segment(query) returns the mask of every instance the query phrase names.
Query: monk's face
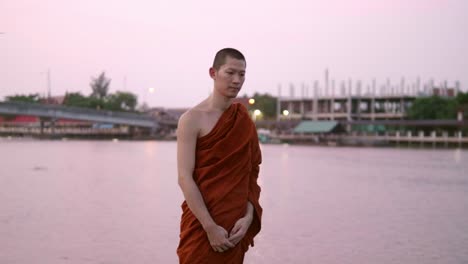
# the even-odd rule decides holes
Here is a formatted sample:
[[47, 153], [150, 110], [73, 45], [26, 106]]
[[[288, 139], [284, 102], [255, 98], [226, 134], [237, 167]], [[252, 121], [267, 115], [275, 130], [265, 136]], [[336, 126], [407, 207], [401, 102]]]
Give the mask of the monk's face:
[[245, 79], [246, 69], [246, 65], [245, 61], [236, 59], [231, 57], [227, 57], [225, 63], [217, 70], [213, 68], [210, 68], [210, 75], [214, 82], [214, 88], [216, 92], [228, 98], [235, 98], [241, 89]]

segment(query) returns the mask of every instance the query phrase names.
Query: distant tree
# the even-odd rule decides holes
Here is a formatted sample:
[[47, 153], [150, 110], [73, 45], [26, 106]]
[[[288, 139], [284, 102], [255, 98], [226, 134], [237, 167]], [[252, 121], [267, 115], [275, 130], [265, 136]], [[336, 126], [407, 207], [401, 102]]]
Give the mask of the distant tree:
[[457, 111], [457, 101], [453, 98], [445, 98], [437, 96], [430, 97], [417, 98], [412, 105], [408, 111], [408, 115], [410, 119], [423, 120], [439, 120], [456, 119]]
[[65, 96], [64, 102], [63, 104], [67, 106], [82, 107], [84, 107], [89, 108], [91, 105], [91, 99], [85, 96], [83, 96], [80, 92], [77, 92], [73, 93], [67, 93]]
[[137, 97], [134, 93], [118, 91], [114, 94], [112, 94], [107, 97], [106, 100], [105, 108], [109, 110], [116, 111], [135, 111], [135, 109], [137, 105]]
[[35, 103], [39, 103], [40, 98], [38, 93], [34, 94], [26, 95], [20, 95], [6, 96], [5, 99], [6, 102], [16, 102]]
[[464, 116], [463, 119], [468, 119], [468, 92], [464, 93], [463, 92], [459, 92], [457, 95], [456, 99], [457, 103], [457, 111], [462, 111]]
[[268, 119], [272, 119], [276, 118], [277, 98], [267, 93], [263, 94], [255, 93], [253, 97], [252, 97], [255, 101], [254, 105], [250, 105], [249, 110], [259, 109], [263, 114], [264, 118]]
[[99, 110], [102, 109], [107, 109], [106, 106], [106, 102], [105, 98], [99, 98], [91, 96], [92, 97], [89, 97], [90, 108]]
[[111, 80], [112, 79], [108, 79], [105, 75], [105, 72], [103, 72], [96, 78], [92, 78], [90, 85], [92, 89], [92, 93], [91, 96], [94, 97], [101, 99], [104, 99], [108, 92]]
[[462, 92], [460, 92], [458, 93], [456, 98], [457, 102], [458, 103], [462, 105], [464, 104], [468, 104], [468, 92], [464, 93]]

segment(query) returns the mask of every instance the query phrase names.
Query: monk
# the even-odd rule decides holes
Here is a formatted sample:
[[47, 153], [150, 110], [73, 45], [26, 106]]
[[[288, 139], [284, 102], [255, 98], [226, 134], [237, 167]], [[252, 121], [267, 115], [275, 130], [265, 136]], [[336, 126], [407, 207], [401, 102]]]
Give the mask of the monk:
[[235, 49], [228, 48], [218, 51], [208, 74], [213, 80], [213, 93], [200, 103], [183, 114], [179, 121], [177, 135], [178, 182], [185, 198], [182, 208], [179, 245], [177, 251], [179, 263], [208, 264], [243, 263], [244, 256], [249, 247], [254, 245], [253, 240], [261, 228], [262, 209], [259, 203], [260, 188], [257, 182], [261, 157], [256, 129], [247, 110], [243, 105], [232, 102], [239, 92], [245, 80], [246, 68], [246, 61], [242, 53]]

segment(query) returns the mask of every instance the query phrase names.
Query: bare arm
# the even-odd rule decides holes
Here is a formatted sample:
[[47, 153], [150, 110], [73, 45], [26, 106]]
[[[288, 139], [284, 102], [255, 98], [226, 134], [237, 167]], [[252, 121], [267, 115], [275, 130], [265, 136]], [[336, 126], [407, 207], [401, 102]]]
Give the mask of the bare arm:
[[215, 223], [208, 210], [198, 187], [193, 179], [193, 173], [195, 165], [195, 155], [196, 143], [198, 135], [198, 129], [195, 122], [196, 120], [191, 113], [187, 113], [180, 117], [177, 134], [177, 153], [178, 175], [178, 183], [184, 195], [187, 204], [191, 211], [199, 221], [207, 234], [211, 245], [215, 251], [222, 252], [234, 246], [235, 245], [228, 240], [228, 232], [223, 228]]

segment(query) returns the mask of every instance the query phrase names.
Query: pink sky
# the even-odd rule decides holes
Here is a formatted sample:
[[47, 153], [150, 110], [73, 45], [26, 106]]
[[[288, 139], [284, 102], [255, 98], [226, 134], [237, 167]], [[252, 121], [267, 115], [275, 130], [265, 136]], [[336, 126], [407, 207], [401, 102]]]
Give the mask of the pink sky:
[[[460, 80], [464, 91], [468, 86], [468, 20], [466, 16], [468, 0], [414, 0], [410, 1], [346, 0], [234, 1], [116, 1], [89, 1], [47, 0], [43, 1], [3, 0], [0, 4], [0, 32], [6, 32], [0, 35], [0, 97], [17, 93], [46, 92], [46, 69], [51, 70], [53, 96], [78, 91], [90, 94], [89, 79], [104, 70], [111, 79], [111, 92], [124, 89], [124, 78], [126, 78], [126, 87], [152, 106], [181, 107], [192, 106], [207, 96], [212, 87], [208, 72], [215, 52], [224, 47], [236, 47], [247, 56], [247, 80], [241, 93], [266, 92], [276, 94], [278, 84], [300, 86], [303, 82], [310, 85], [314, 80], [322, 80], [324, 68], [329, 67], [331, 78], [338, 80], [350, 78], [367, 82], [375, 77], [379, 83], [384, 83], [389, 76], [394, 84], [400, 84], [400, 77], [406, 77], [407, 83], [420, 76], [423, 81], [433, 78], [438, 83], [447, 79], [451, 85], [455, 80]], [[149, 87], [155, 87], [155, 94], [147, 93]]]

